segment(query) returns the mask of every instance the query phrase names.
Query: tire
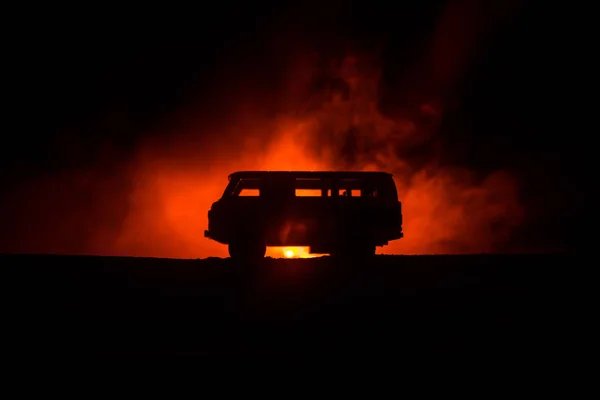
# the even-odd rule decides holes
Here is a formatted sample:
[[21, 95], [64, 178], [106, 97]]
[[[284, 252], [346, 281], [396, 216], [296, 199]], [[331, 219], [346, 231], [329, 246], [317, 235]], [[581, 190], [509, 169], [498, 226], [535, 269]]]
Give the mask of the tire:
[[238, 240], [240, 241], [233, 242], [228, 245], [229, 254], [232, 260], [243, 262], [256, 262], [260, 261], [265, 258], [266, 250], [266, 246], [264, 243], [249, 241]]
[[330, 254], [332, 257], [348, 259], [350, 260], [360, 258], [358, 259], [370, 258], [374, 257], [376, 250], [376, 246], [372, 245], [357, 243], [343, 245], [334, 251]]

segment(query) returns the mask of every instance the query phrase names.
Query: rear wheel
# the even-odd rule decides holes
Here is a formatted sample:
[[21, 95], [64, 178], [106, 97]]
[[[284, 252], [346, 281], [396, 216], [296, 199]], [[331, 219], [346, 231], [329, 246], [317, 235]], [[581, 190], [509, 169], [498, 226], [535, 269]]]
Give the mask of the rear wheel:
[[369, 258], [374, 256], [376, 251], [376, 246], [372, 245], [365, 244], [359, 243], [354, 243], [350, 244], [346, 244], [341, 246], [332, 252], [330, 256], [343, 258], [351, 260], [352, 259], [360, 259]]

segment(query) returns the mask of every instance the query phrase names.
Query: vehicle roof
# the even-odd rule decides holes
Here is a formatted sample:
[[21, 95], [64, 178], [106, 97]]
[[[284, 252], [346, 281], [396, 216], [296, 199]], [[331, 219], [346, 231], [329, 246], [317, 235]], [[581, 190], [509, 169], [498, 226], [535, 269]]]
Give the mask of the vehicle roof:
[[356, 179], [361, 178], [392, 177], [392, 174], [385, 172], [348, 171], [237, 171], [229, 175], [229, 179], [256, 178], [260, 178], [268, 176], [292, 177], [301, 179], [320, 178]]

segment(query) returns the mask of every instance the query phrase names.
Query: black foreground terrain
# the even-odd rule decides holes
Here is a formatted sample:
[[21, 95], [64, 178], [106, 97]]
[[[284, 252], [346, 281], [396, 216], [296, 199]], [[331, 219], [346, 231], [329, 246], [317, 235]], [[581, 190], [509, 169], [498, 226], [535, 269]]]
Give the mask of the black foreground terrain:
[[571, 352], [563, 334], [570, 313], [565, 304], [568, 282], [561, 268], [573, 262], [573, 257], [542, 255], [378, 256], [367, 265], [335, 265], [331, 258], [288, 260], [266, 259], [262, 265], [253, 267], [234, 265], [230, 259], [187, 260], [77, 256], [0, 256], [4, 327], [3, 354], [19, 358], [70, 357], [85, 359], [192, 358], [211, 360], [270, 359], [302, 359], [340, 361], [362, 358], [396, 360], [411, 357], [443, 356], [534, 361], [554, 360]]

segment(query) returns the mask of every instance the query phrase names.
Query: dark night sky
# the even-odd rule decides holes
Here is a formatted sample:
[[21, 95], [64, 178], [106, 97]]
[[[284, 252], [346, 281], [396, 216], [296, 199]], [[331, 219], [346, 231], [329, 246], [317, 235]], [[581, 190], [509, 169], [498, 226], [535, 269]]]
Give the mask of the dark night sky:
[[[576, 248], [581, 237], [579, 218], [583, 206], [581, 150], [585, 132], [571, 131], [566, 135], [562, 117], [570, 100], [559, 95], [571, 76], [562, 65], [571, 46], [554, 21], [566, 10], [542, 8], [543, 2], [478, 2], [469, 0], [449, 2], [431, 0], [396, 6], [395, 2], [313, 2], [239, 5], [199, 3], [195, 12], [180, 13], [155, 10], [49, 10], [29, 19], [8, 47], [10, 73], [4, 75], [9, 85], [2, 151], [3, 206], [0, 251], [37, 251], [35, 246], [16, 245], [7, 239], [22, 222], [18, 207], [8, 206], [12, 192], [25, 181], [98, 165], [106, 169], [132, 158], [141, 139], [190, 124], [217, 127], [230, 117], [232, 105], [253, 100], [259, 102], [265, 115], [276, 114], [282, 106], [280, 91], [287, 74], [282, 66], [297, 49], [315, 52], [326, 57], [341, 57], [347, 48], [382, 52], [381, 111], [391, 115], [400, 110], [409, 113], [434, 96], [444, 105], [444, 117], [436, 138], [445, 150], [441, 161], [484, 171], [501, 168], [516, 172], [520, 179], [520, 193], [529, 217], [513, 238], [535, 249]], [[465, 33], [442, 37], [437, 57], [423, 64], [429, 44], [440, 28], [440, 18], [455, 4], [451, 19], [465, 18]], [[455, 60], [461, 72], [454, 80], [434, 71], [437, 66], [451, 70]], [[474, 46], [472, 36], [482, 37]], [[462, 63], [466, 53], [470, 61]]]

